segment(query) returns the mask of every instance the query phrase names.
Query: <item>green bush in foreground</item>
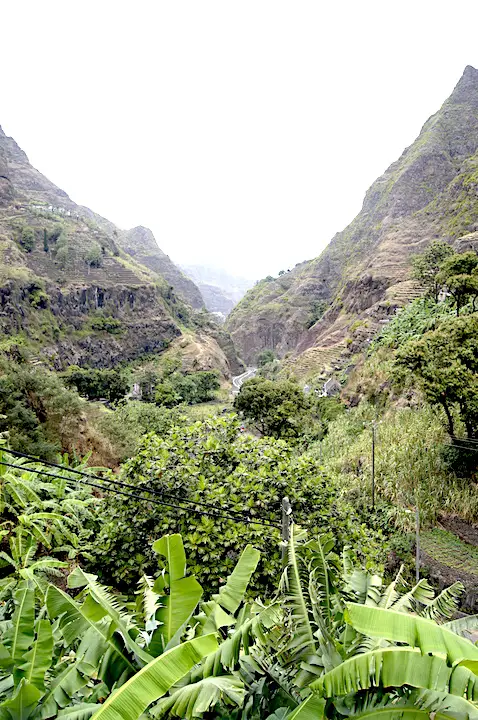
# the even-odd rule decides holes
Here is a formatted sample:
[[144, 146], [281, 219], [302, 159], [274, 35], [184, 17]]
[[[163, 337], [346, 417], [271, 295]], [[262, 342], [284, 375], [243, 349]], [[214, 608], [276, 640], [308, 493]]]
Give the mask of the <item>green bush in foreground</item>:
[[[95, 551], [95, 562], [103, 579], [126, 589], [133, 587], [141, 571], [149, 572], [154, 561], [149, 546], [155, 537], [168, 532], [181, 532], [195, 573], [207, 589], [214, 588], [234, 565], [239, 547], [245, 542], [255, 543], [265, 551], [253, 587], [261, 593], [272, 591], [281, 566], [281, 555], [277, 545], [280, 531], [282, 498], [288, 496], [293, 507], [295, 521], [316, 530], [334, 527], [341, 544], [353, 543], [355, 556], [378, 567], [383, 560], [382, 535], [364, 524], [353, 508], [340, 502], [336, 486], [324, 472], [318, 460], [296, 455], [286, 441], [269, 438], [258, 439], [240, 434], [238, 418], [230, 417], [210, 419], [185, 427], [174, 427], [164, 436], [146, 435], [136, 455], [123, 465], [120, 479], [136, 486], [143, 495], [153, 488], [160, 496], [151, 495], [151, 504], [120, 496], [109, 499]], [[178, 508], [156, 505], [155, 499], [180, 506], [174, 498], [193, 501]], [[239, 516], [244, 513], [259, 524], [244, 524]], [[214, 517], [215, 512], [232, 518]]]

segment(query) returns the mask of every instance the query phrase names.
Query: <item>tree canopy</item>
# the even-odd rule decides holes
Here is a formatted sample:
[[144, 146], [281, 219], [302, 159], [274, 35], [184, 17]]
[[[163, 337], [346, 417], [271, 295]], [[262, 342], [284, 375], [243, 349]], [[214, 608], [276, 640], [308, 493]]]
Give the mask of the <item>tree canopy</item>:
[[304, 415], [310, 404], [308, 399], [298, 384], [290, 380], [281, 380], [273, 381], [260, 377], [256, 377], [244, 382], [235, 400], [233, 407], [249, 421], [264, 435], [269, 435], [276, 438], [291, 438], [296, 437], [301, 433]]

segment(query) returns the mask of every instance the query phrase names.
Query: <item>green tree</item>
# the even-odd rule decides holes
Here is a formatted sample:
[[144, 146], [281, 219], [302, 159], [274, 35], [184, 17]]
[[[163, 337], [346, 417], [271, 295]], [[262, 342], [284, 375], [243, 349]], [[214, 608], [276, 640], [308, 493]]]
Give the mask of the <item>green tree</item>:
[[475, 302], [478, 295], [478, 255], [474, 252], [470, 251], [465, 253], [455, 254], [445, 260], [440, 267], [440, 271], [437, 276], [437, 280], [448, 289], [455, 301], [456, 305], [456, 312], [458, 316], [463, 305], [471, 298], [473, 299], [473, 312], [475, 309]]
[[21, 231], [20, 240], [20, 244], [24, 250], [28, 253], [32, 251], [34, 246], [35, 240], [35, 234], [34, 229], [28, 226], [24, 226]]
[[0, 358], [0, 432], [8, 432], [9, 443], [12, 449], [37, 455], [48, 459], [55, 456], [56, 452], [65, 447], [68, 439], [76, 435], [83, 409], [82, 401], [76, 392], [67, 389], [59, 376], [44, 369], [36, 369], [29, 366], [12, 362], [4, 358]]
[[273, 381], [260, 377], [255, 377], [243, 383], [241, 389], [234, 402], [234, 409], [239, 412], [263, 434], [278, 438], [294, 438], [300, 435], [305, 416], [310, 404], [308, 399], [298, 384], [289, 380]]
[[129, 382], [125, 375], [120, 371], [112, 369], [102, 369], [80, 368], [76, 366], [70, 366], [67, 372], [63, 373], [63, 377], [67, 386], [76, 388], [80, 395], [87, 397], [90, 400], [97, 400], [101, 398], [105, 398], [112, 402], [120, 401], [127, 394], [129, 387]]
[[[143, 502], [118, 496], [109, 500], [95, 553], [95, 567], [101, 567], [101, 578], [130, 589], [141, 571], [149, 572], [155, 563], [148, 544], [155, 538], [166, 532], [181, 532], [195, 573], [205, 587], [210, 588], [231, 570], [237, 557], [237, 548], [242, 542], [259, 543], [265, 550], [259, 573], [256, 577], [256, 588], [270, 590], [280, 568], [280, 552], [277, 545], [279, 535], [276, 528], [281, 514], [281, 500], [286, 494], [294, 505], [297, 518], [313, 518], [319, 527], [324, 521], [336, 492], [333, 482], [324, 475], [317, 460], [306, 457], [296, 457], [286, 442], [269, 438], [256, 439], [240, 433], [237, 417], [210, 418], [186, 427], [175, 427], [163, 437], [149, 435], [144, 437], [137, 454], [123, 465], [121, 478], [142, 492], [152, 489], [161, 496], [173, 496], [172, 507], [154, 508]], [[336, 520], [338, 526], [345, 527], [338, 510]], [[259, 524], [240, 521], [244, 515], [246, 520], [258, 520]], [[174, 498], [190, 501], [186, 503], [175, 502]], [[261, 526], [262, 519], [273, 526]], [[203, 507], [202, 502], [211, 505], [213, 509]], [[377, 538], [371, 530], [370, 538]]]
[[439, 275], [443, 262], [453, 254], [453, 249], [446, 242], [433, 240], [423, 253], [416, 256], [412, 259], [412, 277], [418, 281], [427, 288], [428, 293], [434, 300], [437, 304], [442, 285]]
[[265, 349], [259, 353], [257, 357], [257, 361], [258, 367], [262, 368], [267, 364], [273, 362], [275, 359], [275, 354], [273, 350], [269, 349]]
[[428, 401], [433, 405], [442, 407], [447, 419], [447, 430], [451, 437], [455, 437], [456, 416], [460, 417], [465, 426], [468, 438], [478, 438], [478, 315], [470, 315], [459, 318], [451, 318], [442, 322], [437, 329], [426, 333], [420, 339], [408, 341], [396, 354], [396, 367], [399, 372], [399, 380], [411, 372]]

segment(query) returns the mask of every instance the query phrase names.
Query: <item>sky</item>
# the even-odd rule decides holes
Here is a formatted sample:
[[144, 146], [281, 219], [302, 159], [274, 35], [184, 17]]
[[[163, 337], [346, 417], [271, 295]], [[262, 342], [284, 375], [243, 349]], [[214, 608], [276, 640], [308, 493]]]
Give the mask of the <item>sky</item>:
[[74, 199], [123, 227], [150, 226], [161, 248], [177, 263], [211, 265], [254, 280], [317, 256], [337, 231], [343, 229], [359, 211], [367, 188], [414, 140], [427, 118], [437, 110], [456, 85], [467, 63], [478, 67], [476, 35], [478, 7], [476, 0], [433, 1], [317, 0], [138, 0], [125, 2], [105, 0], [0, 0], [0, 126], [23, 147], [33, 165]]

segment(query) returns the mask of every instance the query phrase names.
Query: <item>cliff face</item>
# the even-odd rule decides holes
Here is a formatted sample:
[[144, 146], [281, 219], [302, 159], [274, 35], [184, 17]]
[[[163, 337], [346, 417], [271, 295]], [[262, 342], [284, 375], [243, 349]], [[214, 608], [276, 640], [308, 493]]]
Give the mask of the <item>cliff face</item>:
[[[124, 232], [87, 208], [77, 205], [61, 190], [30, 165], [27, 157], [12, 138], [6, 136], [0, 127], [0, 349], [23, 351], [59, 369], [71, 364], [99, 367], [112, 366], [121, 361], [133, 359], [144, 353], [162, 350], [181, 333], [179, 326], [190, 323], [193, 311], [184, 298], [189, 298], [195, 307], [204, 307], [198, 290], [157, 246], [152, 233], [143, 227]], [[149, 268], [140, 263], [150, 259]]]
[[[318, 371], [325, 350], [338, 354], [343, 350], [351, 323], [359, 318], [368, 323], [370, 333], [389, 311], [391, 306], [405, 302], [415, 291], [409, 280], [410, 259], [433, 239], [439, 238], [452, 243], [462, 243], [461, 237], [478, 229], [478, 71], [468, 65], [452, 94], [437, 113], [426, 122], [417, 138], [371, 187], [366, 194], [361, 212], [346, 229], [337, 234], [318, 258], [298, 266], [290, 273], [269, 282], [263, 281], [250, 291], [229, 316], [227, 326], [242, 357], [250, 363], [262, 348], [272, 348], [282, 357], [289, 351], [317, 357]], [[299, 367], [304, 359], [296, 358]]]

